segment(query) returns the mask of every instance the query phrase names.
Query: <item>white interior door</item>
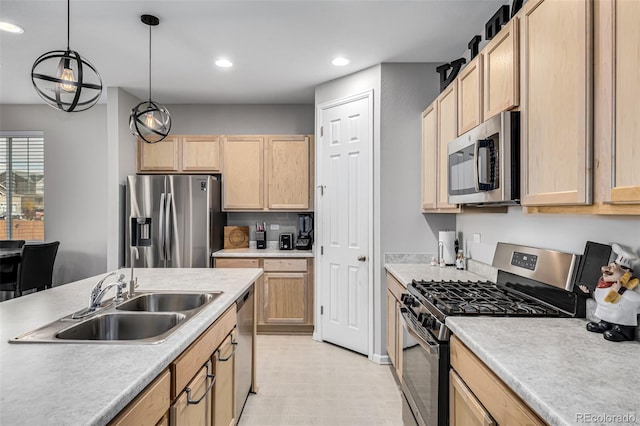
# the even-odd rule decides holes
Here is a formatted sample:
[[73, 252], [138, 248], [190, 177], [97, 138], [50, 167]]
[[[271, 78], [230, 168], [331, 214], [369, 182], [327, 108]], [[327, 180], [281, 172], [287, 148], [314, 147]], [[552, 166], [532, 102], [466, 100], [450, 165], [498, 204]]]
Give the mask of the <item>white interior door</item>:
[[320, 319], [321, 324], [320, 335], [322, 339], [364, 354], [371, 356], [371, 332], [372, 292], [370, 264], [370, 229], [372, 222], [372, 167], [371, 156], [373, 136], [372, 118], [372, 91], [336, 103], [321, 105], [319, 115], [321, 126], [318, 162], [319, 203], [320, 243], [318, 260], [319, 266], [319, 295], [321, 312]]

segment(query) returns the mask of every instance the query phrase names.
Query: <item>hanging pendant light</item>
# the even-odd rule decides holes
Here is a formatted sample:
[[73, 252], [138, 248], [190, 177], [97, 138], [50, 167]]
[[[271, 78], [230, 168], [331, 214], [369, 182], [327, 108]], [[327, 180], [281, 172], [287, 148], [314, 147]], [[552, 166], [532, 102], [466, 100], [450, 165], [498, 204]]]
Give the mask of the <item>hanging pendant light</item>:
[[171, 118], [168, 109], [162, 105], [151, 100], [151, 27], [159, 25], [159, 19], [153, 15], [141, 15], [141, 21], [145, 24], [149, 26], [149, 100], [138, 104], [132, 109], [129, 122], [131, 132], [143, 140], [148, 143], [155, 143], [161, 141], [169, 134], [171, 127]]
[[70, 49], [69, 45], [70, 23], [70, 4], [67, 0], [67, 50], [56, 50], [45, 53], [36, 59], [32, 67], [31, 76], [33, 85], [37, 93], [46, 103], [55, 108], [67, 112], [75, 112], [87, 110], [97, 103], [101, 95], [102, 89], [102, 80], [96, 68], [76, 51]]

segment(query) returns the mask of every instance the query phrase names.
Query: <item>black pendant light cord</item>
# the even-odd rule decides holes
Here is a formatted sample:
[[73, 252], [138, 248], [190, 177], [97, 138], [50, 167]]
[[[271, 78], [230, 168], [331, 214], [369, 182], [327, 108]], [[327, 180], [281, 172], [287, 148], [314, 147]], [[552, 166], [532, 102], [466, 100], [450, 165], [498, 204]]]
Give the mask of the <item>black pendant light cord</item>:
[[70, 0], [67, 0], [67, 51], [71, 50], [70, 49]]
[[149, 26], [149, 103], [151, 103], [151, 30], [152, 26], [150, 24]]

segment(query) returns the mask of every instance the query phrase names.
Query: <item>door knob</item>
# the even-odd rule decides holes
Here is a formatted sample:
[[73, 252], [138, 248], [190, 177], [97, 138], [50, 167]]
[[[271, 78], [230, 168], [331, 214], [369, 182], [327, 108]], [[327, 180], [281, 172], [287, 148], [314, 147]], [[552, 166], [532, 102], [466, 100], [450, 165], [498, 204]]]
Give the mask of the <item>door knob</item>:
[[357, 257], [357, 260], [362, 262], [366, 261], [366, 256], [362, 255], [361, 255]]

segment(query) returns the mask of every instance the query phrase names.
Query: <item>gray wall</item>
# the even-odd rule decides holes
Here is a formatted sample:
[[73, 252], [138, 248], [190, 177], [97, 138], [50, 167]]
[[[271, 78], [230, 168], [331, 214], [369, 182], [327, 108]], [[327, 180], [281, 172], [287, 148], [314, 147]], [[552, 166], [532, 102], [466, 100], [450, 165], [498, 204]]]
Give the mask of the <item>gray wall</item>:
[[107, 187], [108, 209], [107, 258], [107, 270], [112, 270], [124, 265], [124, 256], [129, 253], [124, 250], [122, 239], [125, 231], [124, 204], [126, 176], [136, 173], [136, 139], [131, 133], [129, 126], [129, 117], [131, 109], [141, 101], [139, 99], [122, 89], [110, 86], [107, 90], [108, 103], [107, 107], [108, 137], [107, 163], [108, 183]]
[[[510, 207], [508, 214], [486, 213], [465, 213], [457, 216], [457, 229], [467, 243], [471, 258], [490, 264], [492, 261], [496, 243], [500, 241], [522, 244], [582, 254], [587, 240], [603, 243], [617, 243], [628, 246], [640, 254], [640, 218], [633, 216], [610, 217], [593, 215], [574, 215], [524, 214], [521, 207]], [[481, 244], [473, 243], [473, 233], [481, 233]]]
[[266, 105], [260, 104], [248, 105], [167, 105], [172, 117], [172, 126], [171, 133], [196, 135], [203, 134], [313, 134], [314, 126], [313, 104], [291, 105]]
[[74, 113], [65, 113], [44, 105], [2, 105], [0, 113], [0, 131], [43, 131], [45, 144], [45, 239], [49, 241], [60, 240], [60, 246], [54, 270], [54, 285], [66, 283], [106, 271], [107, 235], [107, 164], [105, 160], [107, 153], [107, 132], [106, 105], [97, 105], [87, 111]]

